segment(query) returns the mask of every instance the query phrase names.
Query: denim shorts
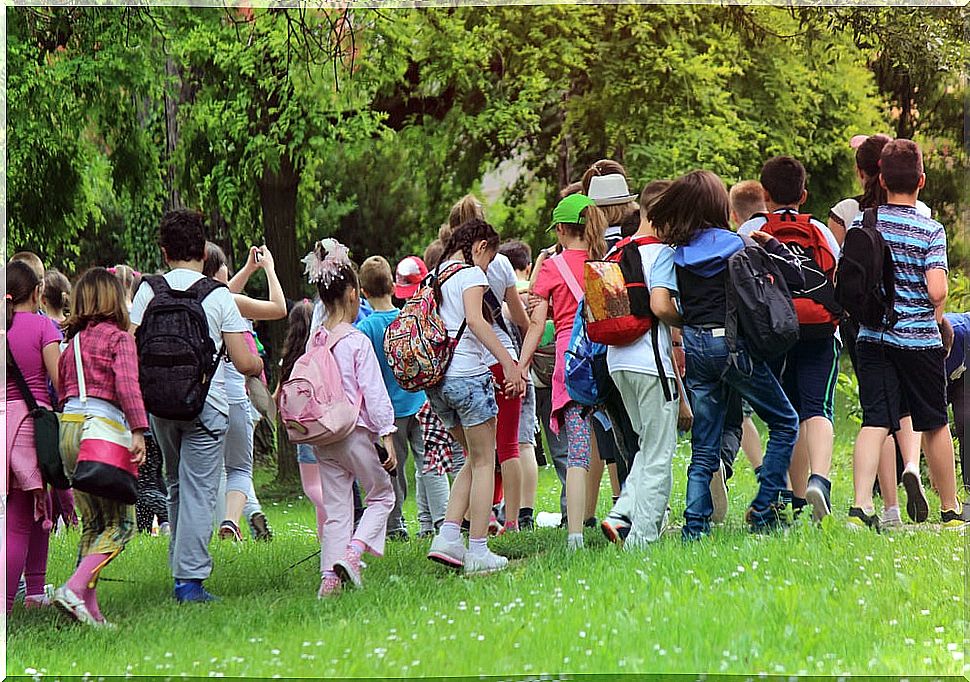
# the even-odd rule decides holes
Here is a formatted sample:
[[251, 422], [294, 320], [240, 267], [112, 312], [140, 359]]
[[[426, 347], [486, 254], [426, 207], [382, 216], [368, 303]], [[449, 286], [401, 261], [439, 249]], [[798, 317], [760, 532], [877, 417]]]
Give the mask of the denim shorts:
[[447, 377], [438, 385], [425, 391], [432, 408], [447, 429], [458, 427], [474, 427], [487, 422], [498, 416], [498, 408], [494, 395], [494, 376], [486, 370], [486, 373], [472, 377]]
[[521, 444], [530, 444], [534, 446], [536, 443], [536, 399], [535, 388], [532, 381], [528, 381], [525, 395], [522, 398], [519, 426], [518, 442]]
[[297, 451], [297, 460], [299, 464], [317, 464], [318, 462], [312, 446], [307, 444], [298, 444], [296, 449]]

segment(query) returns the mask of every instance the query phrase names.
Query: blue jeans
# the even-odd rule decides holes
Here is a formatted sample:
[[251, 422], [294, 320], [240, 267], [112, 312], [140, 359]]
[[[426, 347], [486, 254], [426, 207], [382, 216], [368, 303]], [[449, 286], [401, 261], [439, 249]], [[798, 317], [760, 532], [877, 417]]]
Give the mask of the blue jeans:
[[722, 437], [731, 389], [749, 402], [755, 412], [768, 426], [769, 434], [762, 467], [759, 492], [750, 506], [761, 512], [777, 501], [779, 493], [785, 486], [785, 478], [798, 432], [798, 417], [777, 380], [765, 362], [751, 357], [746, 350], [743, 339], [738, 339], [738, 351], [734, 360], [730, 357], [722, 331], [690, 327], [684, 327], [684, 340], [687, 362], [687, 387], [693, 397], [694, 422], [692, 432], [692, 456], [688, 471], [685, 517], [684, 539], [693, 539], [709, 532], [713, 509], [709, 486], [714, 472], [718, 469]]

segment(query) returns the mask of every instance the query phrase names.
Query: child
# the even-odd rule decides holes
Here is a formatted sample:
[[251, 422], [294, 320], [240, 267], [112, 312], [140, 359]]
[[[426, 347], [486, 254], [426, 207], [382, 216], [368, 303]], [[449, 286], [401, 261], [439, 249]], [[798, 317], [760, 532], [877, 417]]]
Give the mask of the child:
[[379, 256], [372, 256], [363, 263], [360, 270], [360, 281], [362, 293], [374, 309], [374, 313], [359, 323], [358, 327], [370, 340], [379, 363], [384, 384], [393, 405], [396, 430], [392, 437], [398, 461], [396, 476], [392, 477], [395, 495], [395, 503], [388, 522], [388, 538], [407, 540], [408, 534], [402, 513], [402, 508], [407, 495], [407, 478], [405, 465], [409, 443], [414, 455], [415, 479], [420, 537], [432, 537], [444, 520], [449, 491], [447, 476], [436, 473], [424, 473], [424, 441], [417, 414], [426, 400], [425, 393], [404, 391], [397, 383], [389, 366], [383, 348], [383, 340], [387, 327], [399, 316], [399, 311], [392, 303], [392, 294], [401, 301], [412, 297], [423, 277], [418, 277], [422, 271], [427, 275], [427, 269], [418, 257], [410, 257], [402, 260], [397, 269], [397, 284], [392, 280], [389, 262]]
[[71, 288], [70, 281], [60, 272], [54, 269], [46, 271], [43, 282], [43, 292], [41, 301], [44, 314], [60, 326], [65, 322], [69, 307]]
[[[903, 481], [907, 494], [907, 511], [912, 519], [920, 523], [928, 518], [928, 506], [919, 475], [919, 439], [911, 435], [921, 431], [928, 464], [941, 500], [941, 523], [948, 527], [961, 527], [970, 519], [970, 512], [961, 505], [956, 496], [953, 443], [948, 424], [946, 397], [945, 353], [939, 329], [948, 292], [947, 277], [946, 234], [941, 224], [922, 215], [916, 206], [919, 193], [926, 183], [920, 148], [910, 140], [899, 139], [885, 143], [880, 156], [880, 184], [886, 191], [888, 202], [878, 207], [876, 227], [891, 249], [894, 267], [896, 324], [888, 330], [860, 327], [856, 351], [860, 401], [863, 409], [863, 425], [856, 441], [854, 455], [855, 502], [849, 511], [849, 525], [880, 528], [872, 504], [872, 491], [881, 450], [888, 434], [896, 434], [905, 462]], [[850, 229], [860, 228], [864, 222], [861, 214], [853, 220]], [[900, 416], [907, 407], [910, 416]]]
[[[66, 325], [67, 348], [59, 360], [60, 393], [65, 401], [60, 440], [66, 471], [73, 476], [86, 421], [99, 420], [126, 434], [132, 463], [141, 465], [145, 456], [144, 432], [148, 425], [138, 375], [138, 358], [134, 340], [128, 332], [129, 318], [126, 303], [127, 297], [119, 281], [104, 268], [92, 268], [77, 281], [73, 311]], [[134, 506], [75, 489], [75, 499], [81, 515], [82, 531], [77, 569], [68, 581], [55, 591], [54, 604], [74, 620], [96, 627], [111, 627], [100, 612], [95, 588], [101, 570], [123, 550], [135, 532]], [[75, 363], [79, 352], [81, 365]]]
[[[744, 247], [743, 239], [729, 230], [728, 194], [719, 176], [707, 171], [695, 171], [676, 180], [648, 211], [647, 217], [663, 241], [676, 247], [674, 257], [684, 325], [683, 333], [687, 367], [687, 387], [693, 398], [692, 458], [688, 471], [686, 508], [682, 537], [686, 542], [709, 535], [712, 511], [710, 481], [720, 462], [721, 434], [728, 392], [732, 388], [749, 401], [768, 426], [770, 434], [758, 492], [745, 517], [752, 532], [771, 530], [782, 522], [776, 505], [797, 435], [797, 415], [765, 362], [750, 355], [740, 330], [736, 356], [730, 356], [724, 336], [727, 316], [726, 285], [728, 259]], [[776, 240], [760, 232], [752, 236], [775, 258], [792, 284], [804, 284], [796, 259]]]
[[[339, 336], [331, 350], [340, 369], [343, 388], [350, 400], [356, 402], [360, 397], [360, 409], [354, 431], [343, 441], [314, 447], [320, 473], [324, 524], [321, 540], [321, 565], [322, 579], [318, 596], [322, 598], [336, 593], [344, 586], [362, 587], [361, 557], [365, 550], [376, 556], [383, 556], [388, 515], [394, 507], [394, 493], [388, 473], [396, 466], [394, 442], [389, 436], [395, 432], [394, 409], [383, 383], [379, 364], [368, 337], [353, 326], [360, 309], [359, 285], [355, 267], [348, 257], [346, 247], [331, 238], [317, 243], [313, 251], [304, 259], [310, 283], [317, 286], [320, 299], [326, 310], [326, 319], [310, 341], [311, 347], [326, 344], [331, 335]], [[365, 511], [355, 532], [353, 528], [353, 484], [356, 478], [367, 492]], [[375, 444], [381, 441], [389, 456], [382, 467]]]
[[[467, 458], [453, 485], [444, 522], [439, 533], [433, 541], [427, 558], [453, 568], [463, 568], [466, 576], [505, 569], [509, 560], [491, 553], [486, 540], [493, 495], [497, 408], [493, 387], [497, 382], [507, 391], [521, 396], [525, 389], [523, 375], [492, 329], [489, 311], [483, 306], [485, 293], [489, 285], [486, 272], [497, 251], [499, 239], [494, 229], [482, 220], [473, 218], [454, 231], [444, 248], [442, 262], [433, 270], [440, 285], [440, 313], [451, 338], [456, 340], [452, 358], [442, 382], [426, 392], [432, 407], [445, 426], [462, 446]], [[466, 549], [461, 539], [460, 525], [467, 511], [470, 517], [469, 545]], [[500, 362], [501, 372], [496, 381], [486, 362], [486, 350]], [[459, 337], [459, 329], [467, 327]]]
[[[792, 506], [796, 513], [807, 503], [811, 505], [813, 520], [819, 521], [831, 511], [831, 483], [829, 479], [834, 442], [834, 399], [841, 343], [837, 331], [841, 311], [835, 302], [834, 269], [841, 248], [826, 225], [799, 213], [799, 207], [807, 200], [806, 173], [802, 164], [794, 158], [781, 156], [767, 160], [762, 169], [761, 178], [768, 214], [753, 217], [739, 227], [738, 233], [745, 236], [761, 229], [769, 234], [795, 224], [803, 235], [790, 242], [792, 248], [802, 247], [803, 269], [808, 281], [815, 272], [816, 279], [806, 282], [806, 291], [793, 290], [800, 323], [800, 339], [778, 362], [776, 370], [787, 396], [799, 414], [800, 428], [789, 471], [793, 497]], [[804, 250], [807, 244], [816, 244], [812, 252]]]
[[[682, 321], [676, 305], [677, 285], [672, 248], [660, 243], [625, 246], [639, 249], [645, 283], [650, 293], [650, 307], [655, 317], [653, 327], [634, 342], [624, 346], [607, 346], [607, 361], [610, 374], [616, 385], [637, 436], [639, 447], [619, 498], [601, 526], [606, 537], [615, 543], [625, 539], [626, 547], [639, 547], [658, 540], [663, 530], [672, 484], [672, 458], [676, 448], [678, 417], [682, 417], [685, 427], [690, 419], [690, 409], [682, 392], [678, 391], [674, 364], [672, 358], [671, 325], [680, 325]], [[645, 214], [667, 188], [665, 181], [659, 189], [651, 183], [645, 187], [640, 199], [641, 225], [634, 238], [657, 237]], [[657, 367], [652, 337], [656, 335], [662, 367]]]
[[[48, 384], [51, 380], [56, 385], [61, 332], [50, 319], [38, 313], [42, 282], [36, 271], [25, 262], [13, 261], [7, 265], [6, 276], [7, 371], [6, 376], [6, 450], [7, 454], [6, 497], [6, 608], [8, 614], [13, 607], [21, 575], [26, 579], [25, 607], [30, 608], [49, 605], [45, 585], [49, 538], [52, 521], [46, 488], [38, 464], [30, 402], [19, 386], [23, 383], [36, 403], [50, 409], [52, 405]], [[23, 381], [15, 379], [18, 369]]]
[[[212, 560], [208, 548], [213, 530], [213, 518], [221, 473], [224, 466], [224, 443], [228, 428], [229, 402], [225, 390], [213, 385], [207, 387], [205, 403], [197, 418], [182, 420], [151, 416], [151, 428], [163, 454], [169, 493], [169, 520], [171, 524], [170, 565], [175, 582], [174, 597], [179, 602], [208, 602], [216, 599], [202, 585], [212, 571]], [[236, 369], [248, 376], [258, 376], [263, 370], [262, 360], [250, 351], [243, 335], [249, 331], [230, 292], [224, 287], [210, 287], [202, 272], [205, 258], [205, 223], [201, 214], [186, 210], [177, 210], [164, 213], [159, 230], [159, 242], [164, 259], [171, 269], [164, 277], [165, 283], [172, 290], [196, 293], [200, 288], [211, 292], [200, 301], [206, 316], [209, 337], [216, 349], [224, 348]], [[147, 278], [140, 286], [134, 299], [131, 314], [132, 331], [136, 333], [146, 316], [155, 314], [151, 306], [156, 294]]]
[[970, 313], [947, 313], [941, 329], [944, 345], [947, 355], [945, 367], [947, 380], [947, 398], [953, 410], [954, 420], [954, 432], [959, 442], [959, 457], [961, 468], [962, 484], [965, 491], [970, 491], [970, 463], [966, 447], [966, 426], [970, 418], [967, 409], [965, 378], [967, 359], [967, 349], [970, 342]]
[[[606, 222], [602, 213], [589, 198], [582, 194], [572, 194], [560, 201], [553, 212], [553, 222], [549, 229], [555, 229], [563, 253], [542, 261], [531, 292], [541, 300], [533, 311], [520, 358], [520, 368], [528, 368], [544, 330], [551, 306], [556, 329], [556, 366], [552, 381], [552, 421], [557, 432], [565, 422], [568, 453], [566, 480], [566, 495], [568, 538], [567, 544], [570, 549], [583, 548], [582, 528], [588, 512], [587, 481], [592, 457], [597, 458], [589, 416], [584, 416], [585, 408], [569, 398], [564, 381], [564, 359], [577, 309], [582, 295], [583, 270], [586, 259], [601, 259], [605, 253], [604, 231]], [[598, 490], [599, 478], [593, 475], [591, 485]]]

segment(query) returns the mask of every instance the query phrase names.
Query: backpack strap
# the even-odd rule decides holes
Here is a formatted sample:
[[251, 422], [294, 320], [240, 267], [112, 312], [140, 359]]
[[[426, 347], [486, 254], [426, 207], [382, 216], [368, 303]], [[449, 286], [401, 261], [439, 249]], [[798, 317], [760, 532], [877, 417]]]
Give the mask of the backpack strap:
[[655, 324], [652, 324], [650, 331], [654, 357], [664, 396], [666, 402], [672, 401], [672, 396], [664, 368], [659, 347], [659, 334], [660, 328], [659, 319], [654, 316], [654, 320]]
[[229, 288], [224, 284], [208, 277], [203, 277], [197, 281], [190, 287], [186, 291], [187, 293], [191, 292], [192, 294], [200, 304], [211, 294], [215, 291], [221, 288]]
[[144, 277], [143, 278], [143, 282], [147, 283], [155, 295], [158, 295], [169, 291], [172, 289], [163, 275], [149, 275]]
[[7, 366], [23, 398], [27, 404], [30, 412], [34, 412], [38, 409], [38, 404], [11, 351], [9, 343], [6, 346], [7, 362]]
[[561, 254], [558, 254], [551, 259], [557, 268], [562, 278], [578, 303], [582, 301], [584, 297], [584, 291]]
[[[440, 305], [441, 299], [441, 288], [446, 281], [463, 269], [470, 267], [476, 267], [465, 264], [456, 263], [449, 267], [443, 275], [441, 272], [441, 263], [435, 268], [433, 286], [435, 299]], [[463, 319], [456, 335], [454, 345], [457, 346], [467, 326], [467, 319]]]

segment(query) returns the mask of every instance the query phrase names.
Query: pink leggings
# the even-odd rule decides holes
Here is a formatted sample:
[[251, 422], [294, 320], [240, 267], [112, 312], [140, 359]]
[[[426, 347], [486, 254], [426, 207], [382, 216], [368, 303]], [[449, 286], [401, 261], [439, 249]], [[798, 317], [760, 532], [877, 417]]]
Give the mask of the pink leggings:
[[34, 494], [11, 487], [7, 499], [6, 540], [6, 565], [7, 613], [12, 610], [21, 574], [26, 578], [26, 595], [31, 596], [43, 596], [48, 558], [49, 529], [45, 529], [42, 521], [34, 521]]
[[321, 539], [325, 518], [323, 510], [323, 491], [321, 481], [319, 465], [317, 463], [309, 464], [300, 463], [299, 466], [301, 482], [304, 492], [313, 505], [316, 511], [317, 529], [317, 533], [318, 539]]

